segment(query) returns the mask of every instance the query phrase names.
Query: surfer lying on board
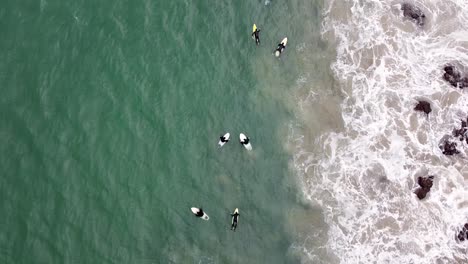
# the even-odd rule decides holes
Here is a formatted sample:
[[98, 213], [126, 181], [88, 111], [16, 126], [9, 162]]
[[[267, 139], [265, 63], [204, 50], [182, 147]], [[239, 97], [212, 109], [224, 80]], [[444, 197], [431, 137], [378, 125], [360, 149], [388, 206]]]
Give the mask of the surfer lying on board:
[[284, 50], [286, 46], [285, 46], [283, 42], [279, 43], [277, 48], [275, 52], [275, 55], [278, 57]]
[[247, 136], [241, 143], [241, 144], [246, 145], [249, 143], [249, 139]]
[[223, 136], [220, 136], [220, 138], [221, 142], [225, 142], [224, 143], [229, 141], [229, 139], [227, 139]]
[[232, 230], [236, 231], [235, 230], [237, 226], [238, 220], [238, 218], [240, 214], [237, 211], [233, 214], [230, 215], [233, 217], [231, 229]]
[[204, 214], [203, 210], [201, 209], [203, 208], [199, 208], [199, 210], [195, 215], [198, 217], [202, 217]]
[[255, 37], [256, 45], [257, 45], [261, 44], [260, 43], [259, 35], [260, 29], [256, 28], [254, 32], [251, 34], [254, 39]]

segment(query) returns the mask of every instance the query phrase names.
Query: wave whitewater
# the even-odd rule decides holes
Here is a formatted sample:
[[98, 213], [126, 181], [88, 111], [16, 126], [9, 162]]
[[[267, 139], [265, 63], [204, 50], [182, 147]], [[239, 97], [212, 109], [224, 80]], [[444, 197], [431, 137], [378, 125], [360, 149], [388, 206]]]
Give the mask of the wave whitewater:
[[[339, 83], [344, 99], [341, 105], [344, 130], [325, 133], [313, 143], [304, 142], [299, 134], [292, 137], [296, 139], [294, 164], [302, 180], [306, 196], [323, 209], [325, 220], [329, 227], [326, 250], [341, 263], [468, 263], [468, 241], [457, 241], [456, 235], [462, 225], [468, 221], [468, 144], [453, 137], [452, 130], [460, 126], [460, 120], [468, 117], [468, 91], [453, 87], [442, 79], [444, 65], [458, 65], [464, 70], [468, 69], [468, 2], [464, 0], [428, 0], [405, 2], [420, 8], [425, 15], [425, 25], [420, 25], [403, 16], [402, 6], [403, 2], [378, 0], [329, 0], [324, 13], [324, 22], [322, 26], [322, 37], [331, 43], [335, 43], [337, 55], [331, 69]], [[424, 200], [419, 200], [414, 193], [418, 176], [435, 175], [433, 187]], [[439, 146], [446, 139], [456, 141], [459, 155], [445, 156]], [[428, 115], [413, 110], [419, 100], [429, 101], [433, 111]], [[319, 259], [318, 249], [304, 248], [310, 259]]]

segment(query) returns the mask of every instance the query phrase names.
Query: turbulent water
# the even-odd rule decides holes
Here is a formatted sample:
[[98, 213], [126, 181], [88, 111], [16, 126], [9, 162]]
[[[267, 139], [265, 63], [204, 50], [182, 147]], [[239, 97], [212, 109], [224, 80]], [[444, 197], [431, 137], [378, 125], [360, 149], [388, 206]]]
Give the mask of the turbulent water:
[[[0, 263], [385, 263], [468, 263], [468, 242], [457, 241], [456, 234], [468, 220], [468, 146], [451, 135], [468, 113], [468, 93], [442, 80], [444, 65], [454, 65], [468, 73], [468, 2], [464, 0], [426, 0], [405, 2], [420, 8], [427, 18], [422, 26], [403, 16], [402, 1], [367, 0], [209, 1], [72, 1], [45, 0], [38, 2], [6, 1], [0, 10], [0, 86], [0, 153]], [[419, 176], [434, 175], [434, 185], [425, 199], [419, 200], [414, 193]], [[456, 141], [460, 154], [446, 157], [438, 146], [446, 139]], [[238, 206], [241, 215], [236, 233], [230, 230], [230, 212]], [[248, 152], [236, 141], [240, 132], [250, 135], [253, 150]], [[194, 217], [190, 211], [191, 206], [202, 206], [211, 219], [207, 222]], [[279, 41], [288, 36], [288, 47], [279, 59], [271, 54]], [[429, 115], [413, 110], [419, 99], [430, 102], [433, 111]], [[261, 46], [256, 47], [250, 35], [253, 22], [261, 29]], [[231, 132], [232, 140], [221, 149], [216, 146], [220, 133]]]
[[[468, 66], [468, 2], [464, 0], [442, 1], [433, 0], [407, 2], [420, 8], [426, 14], [426, 24], [421, 27], [403, 16], [401, 1], [355, 0], [344, 1], [330, 0], [324, 10], [322, 37], [336, 46], [336, 58], [331, 66], [343, 97], [341, 104], [343, 128], [327, 131], [314, 140], [307, 139], [308, 129], [301, 127], [292, 133], [295, 150], [294, 164], [303, 183], [303, 189], [307, 197], [323, 209], [325, 221], [329, 227], [324, 247], [303, 247], [312, 263], [328, 263], [321, 258], [324, 251], [337, 263], [468, 263], [467, 243], [455, 240], [456, 234], [468, 219], [468, 193], [466, 189], [468, 177], [467, 144], [451, 137], [452, 133], [468, 115], [468, 96], [466, 91], [453, 87], [442, 79], [444, 65], [450, 64]], [[417, 176], [435, 175], [434, 184], [426, 199], [420, 201], [413, 192], [417, 185]], [[458, 142], [459, 155], [445, 156], [438, 146], [442, 140], [447, 138]], [[428, 115], [413, 110], [418, 100], [429, 100], [433, 111]], [[301, 101], [304, 105], [319, 102], [322, 98], [313, 95]], [[310, 237], [320, 233], [316, 231], [310, 233]]]
[[[329, 72], [329, 59], [326, 47], [320, 37], [320, 13], [323, 6], [320, 1], [171, 1], [129, 1], [121, 0], [83, 1], [44, 0], [40, 1], [3, 1], [0, 11], [0, 115], [0, 263], [298, 263], [301, 255], [296, 237], [308, 230], [311, 221], [325, 227], [319, 209], [306, 203], [297, 187], [295, 175], [289, 166], [289, 154], [286, 149], [289, 124], [294, 118], [294, 84], [305, 68], [320, 68], [312, 76], [318, 80], [323, 72]], [[280, 59], [271, 54], [284, 36], [289, 38], [288, 46]], [[241, 213], [237, 232], [230, 231], [230, 213], [237, 207]], [[250, 136], [253, 150], [248, 153], [238, 142], [239, 132]], [[198, 220], [190, 211], [191, 206], [202, 207], [210, 217], [209, 221]], [[261, 44], [258, 48], [251, 36], [253, 22], [261, 29]], [[217, 144], [220, 134], [231, 132], [232, 140], [219, 150]], [[307, 62], [306, 57], [318, 59], [316, 63]]]

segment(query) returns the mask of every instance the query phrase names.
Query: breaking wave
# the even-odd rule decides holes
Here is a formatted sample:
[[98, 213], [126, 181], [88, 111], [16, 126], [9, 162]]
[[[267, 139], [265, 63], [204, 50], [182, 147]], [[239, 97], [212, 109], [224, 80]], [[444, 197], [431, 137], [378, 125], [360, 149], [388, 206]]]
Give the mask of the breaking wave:
[[[468, 263], [468, 242], [461, 242], [455, 239], [457, 232], [468, 220], [468, 174], [467, 143], [459, 141], [452, 136], [453, 129], [460, 127], [460, 120], [468, 117], [468, 91], [453, 87], [442, 79], [444, 66], [452, 64], [466, 71], [468, 64], [468, 0], [429, 0], [404, 2], [420, 9], [425, 15], [424, 26], [403, 16], [402, 2], [378, 0], [330, 0], [324, 12], [322, 35], [325, 40], [336, 45], [336, 59], [331, 67], [343, 95], [341, 108], [344, 127], [342, 131], [325, 132], [313, 143], [304, 142], [303, 137], [308, 131], [302, 131], [293, 136], [296, 140], [294, 164], [302, 181], [305, 195], [323, 209], [325, 221], [329, 227], [326, 251], [344, 263]], [[425, 199], [419, 200], [414, 193], [418, 176], [434, 175], [434, 185]], [[444, 155], [439, 146], [446, 139], [456, 141], [460, 154], [449, 156]], [[413, 110], [419, 100], [428, 101], [433, 109], [429, 115]], [[309, 257], [320, 254], [313, 248], [305, 248]]]

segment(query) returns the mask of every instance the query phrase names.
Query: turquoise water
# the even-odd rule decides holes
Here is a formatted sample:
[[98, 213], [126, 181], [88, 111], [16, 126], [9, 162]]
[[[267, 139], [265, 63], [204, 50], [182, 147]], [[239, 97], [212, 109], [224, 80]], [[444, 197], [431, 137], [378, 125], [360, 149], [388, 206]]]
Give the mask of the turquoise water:
[[[260, 1], [44, 1], [5, 1], [0, 12], [0, 55], [1, 111], [0, 138], [1, 156], [0, 199], [0, 263], [300, 263], [293, 245], [297, 241], [294, 217], [299, 212], [311, 210], [302, 204], [296, 179], [289, 167], [290, 154], [285, 149], [288, 126], [294, 118], [295, 101], [291, 89], [301, 73], [300, 56], [296, 51], [299, 43], [319, 38], [321, 3], [298, 1], [274, 2], [267, 5]], [[271, 56], [276, 44], [287, 35], [290, 44], [281, 60]], [[230, 212], [238, 206], [241, 215], [237, 232], [230, 231]], [[250, 137], [254, 150], [248, 153], [236, 140], [242, 131]], [[261, 47], [256, 47], [249, 32], [254, 21], [261, 29]], [[195, 218], [190, 211], [191, 206], [203, 207], [211, 219], [207, 222]], [[218, 136], [229, 131], [233, 139], [221, 149], [217, 148]], [[319, 214], [312, 212], [314, 221], [319, 221]]]

